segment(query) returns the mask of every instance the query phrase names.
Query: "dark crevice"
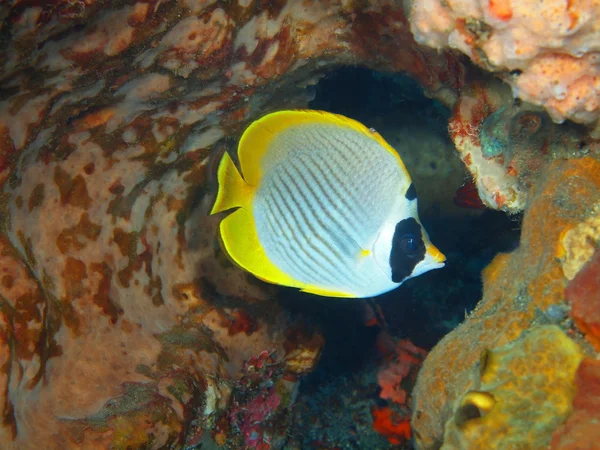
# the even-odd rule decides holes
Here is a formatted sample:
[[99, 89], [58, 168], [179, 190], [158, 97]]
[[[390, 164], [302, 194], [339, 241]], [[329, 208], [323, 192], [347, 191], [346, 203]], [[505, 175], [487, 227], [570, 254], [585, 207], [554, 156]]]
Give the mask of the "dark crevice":
[[[447, 127], [450, 111], [438, 102], [426, 97], [418, 84], [407, 75], [379, 73], [365, 68], [345, 67], [330, 73], [314, 87], [314, 98], [308, 107], [346, 115], [376, 129], [400, 153], [415, 183], [421, 220], [432, 241], [447, 257], [446, 267], [409, 280], [397, 289], [374, 299], [386, 324], [388, 334], [398, 339], [407, 339], [428, 351], [444, 336], [460, 323], [482, 297], [481, 272], [497, 253], [513, 251], [518, 245], [520, 233], [520, 219], [497, 211], [464, 209], [452, 204], [452, 197], [468, 176], [448, 136]], [[380, 400], [377, 391], [360, 383], [353, 385], [351, 380], [374, 379], [381, 357], [377, 350], [377, 336], [382, 327], [366, 325], [369, 314], [374, 311], [365, 299], [335, 299], [303, 294], [291, 289], [282, 289], [281, 301], [292, 314], [300, 315], [320, 328], [325, 336], [325, 346], [318, 368], [305, 379], [300, 391], [299, 412], [303, 407], [313, 415], [327, 412], [335, 423], [344, 422], [344, 409], [323, 400], [329, 394], [332, 398], [346, 394], [341, 389], [365, 390], [375, 406]], [[361, 442], [345, 441], [343, 425], [338, 433], [332, 426], [314, 429], [307, 425], [308, 419], [300, 413], [295, 430], [298, 434], [323, 437], [331, 445], [338, 445], [342, 448], [367, 448], [367, 435], [373, 431], [363, 428]]]

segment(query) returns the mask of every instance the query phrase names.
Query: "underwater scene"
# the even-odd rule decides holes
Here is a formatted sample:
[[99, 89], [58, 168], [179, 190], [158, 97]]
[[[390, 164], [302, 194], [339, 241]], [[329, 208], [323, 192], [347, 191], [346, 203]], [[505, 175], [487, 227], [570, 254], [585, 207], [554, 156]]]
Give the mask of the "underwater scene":
[[374, 1], [312, 0], [14, 0], [0, 4], [0, 450], [389, 450], [600, 450], [600, 0]]

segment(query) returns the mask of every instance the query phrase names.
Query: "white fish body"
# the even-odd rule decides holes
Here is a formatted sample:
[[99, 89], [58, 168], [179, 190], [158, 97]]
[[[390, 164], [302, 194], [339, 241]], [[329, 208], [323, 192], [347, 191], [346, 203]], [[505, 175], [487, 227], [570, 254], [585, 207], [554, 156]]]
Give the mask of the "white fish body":
[[[241, 139], [239, 157], [247, 188], [237, 202], [246, 213], [247, 229], [254, 228], [253, 246], [238, 241], [235, 230], [226, 226], [221, 228], [221, 236], [227, 251], [234, 261], [259, 277], [275, 283], [298, 287], [305, 291], [330, 296], [367, 297], [378, 295], [393, 289], [406, 279], [432, 269], [443, 266], [444, 257], [430, 242], [418, 219], [416, 193], [410, 177], [398, 155], [377, 133], [352, 120], [342, 116], [314, 111], [285, 111], [269, 115], [252, 124]], [[402, 252], [407, 239], [414, 239], [414, 256]], [[227, 176], [220, 176], [220, 189], [232, 184], [229, 167]], [[223, 211], [228, 204], [218, 197], [212, 212]], [[236, 258], [242, 252], [256, 252], [254, 261], [246, 255]], [[265, 146], [253, 153], [245, 150], [257, 144]], [[265, 144], [265, 134], [271, 138]], [[223, 223], [239, 212], [235, 211]]]

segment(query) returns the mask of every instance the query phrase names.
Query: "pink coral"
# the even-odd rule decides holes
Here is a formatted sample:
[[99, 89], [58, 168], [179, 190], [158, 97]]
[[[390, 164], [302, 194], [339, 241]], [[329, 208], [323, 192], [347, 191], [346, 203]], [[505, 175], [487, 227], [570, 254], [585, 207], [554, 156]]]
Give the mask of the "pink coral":
[[281, 400], [274, 390], [270, 389], [266, 394], [260, 395], [254, 398], [250, 403], [246, 405], [244, 411], [246, 412], [243, 416], [240, 427], [242, 433], [244, 437], [244, 444], [250, 448], [260, 450], [265, 450], [270, 448], [270, 439], [269, 434], [262, 429], [263, 422], [269, 418], [272, 413], [276, 410], [279, 405]]
[[389, 406], [374, 408], [372, 412], [374, 430], [387, 438], [390, 443], [398, 445], [411, 438], [411, 431], [409, 414], [410, 400], [410, 392], [416, 380], [417, 373], [427, 353], [425, 350], [421, 349], [408, 340], [396, 340], [384, 330], [378, 336], [377, 345], [384, 358], [385, 362], [377, 373], [377, 380], [381, 390], [379, 398], [390, 401]]

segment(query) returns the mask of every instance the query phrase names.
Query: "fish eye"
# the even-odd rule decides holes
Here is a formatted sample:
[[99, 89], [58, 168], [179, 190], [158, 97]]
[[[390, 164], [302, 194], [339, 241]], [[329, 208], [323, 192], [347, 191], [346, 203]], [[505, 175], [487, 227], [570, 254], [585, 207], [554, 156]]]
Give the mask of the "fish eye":
[[403, 252], [408, 255], [413, 255], [417, 253], [419, 249], [419, 242], [414, 234], [405, 234], [400, 241], [400, 247]]

